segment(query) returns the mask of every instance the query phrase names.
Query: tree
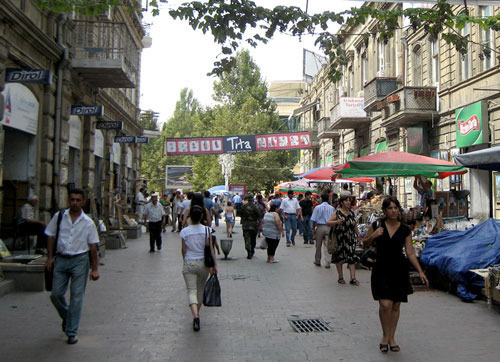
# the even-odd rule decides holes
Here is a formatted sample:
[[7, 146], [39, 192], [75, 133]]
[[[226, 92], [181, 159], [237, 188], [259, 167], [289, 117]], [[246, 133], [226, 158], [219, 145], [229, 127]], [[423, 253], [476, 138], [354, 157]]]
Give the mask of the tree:
[[152, 110], [146, 110], [141, 113], [139, 122], [143, 129], [148, 130], [157, 131], [158, 129], [158, 115], [159, 113]]
[[[169, 14], [175, 19], [180, 19], [189, 23], [193, 29], [211, 33], [216, 43], [220, 44], [223, 57], [215, 62], [212, 74], [220, 76], [236, 65], [235, 54], [243, 42], [255, 47], [260, 43], [267, 43], [276, 32], [287, 33], [298, 37], [308, 34], [316, 36], [316, 44], [320, 46], [329, 58], [330, 76], [334, 82], [342, 78], [342, 66], [347, 65], [347, 56], [343, 46], [345, 33], [332, 33], [327, 29], [333, 24], [353, 26], [365, 23], [370, 17], [380, 21], [377, 31], [382, 39], [393, 37], [399, 25], [399, 17], [406, 16], [415, 30], [423, 26], [427, 33], [434, 37], [440, 35], [449, 44], [453, 44], [460, 53], [467, 53], [469, 40], [459, 33], [468, 24], [477, 24], [484, 29], [500, 30], [500, 14], [485, 18], [468, 16], [467, 2], [463, 0], [467, 10], [458, 14], [454, 13], [450, 1], [439, 0], [434, 8], [384, 9], [380, 9], [365, 5], [337, 13], [329, 11], [311, 15], [297, 7], [291, 6], [278, 6], [273, 9], [258, 6], [252, 0], [209, 0], [204, 2], [198, 1], [188, 2], [170, 10]], [[158, 15], [161, 3], [168, 3], [168, 0], [146, 0], [146, 8], [141, 8], [141, 0], [98, 0], [94, 1], [78, 0], [37, 0], [37, 4], [42, 8], [60, 12], [68, 12], [75, 11], [89, 16], [98, 14], [109, 7], [124, 4], [131, 11], [149, 11], [154, 15]], [[498, 50], [485, 47], [483, 53], [494, 53], [499, 56]]]

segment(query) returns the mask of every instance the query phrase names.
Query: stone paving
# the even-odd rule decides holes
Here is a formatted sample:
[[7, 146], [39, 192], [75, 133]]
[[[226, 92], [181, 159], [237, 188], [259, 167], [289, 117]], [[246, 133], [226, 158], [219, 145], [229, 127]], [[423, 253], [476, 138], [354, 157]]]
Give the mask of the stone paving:
[[[296, 246], [288, 248], [281, 242], [276, 256], [280, 263], [267, 264], [265, 250], [257, 250], [254, 259], [247, 261], [243, 244], [241, 227], [236, 225], [231, 261], [219, 261], [223, 306], [219, 308], [201, 308], [201, 332], [193, 332], [191, 315], [188, 307], [184, 281], [181, 274], [182, 263], [179, 234], [168, 231], [163, 234], [164, 246], [162, 252], [148, 253], [148, 236], [143, 234], [141, 238], [127, 241], [128, 249], [108, 250], [101, 270], [101, 280], [88, 284], [79, 334], [79, 343], [71, 346], [66, 344], [66, 337], [61, 331], [60, 320], [50, 302], [48, 293], [13, 292], [0, 298], [0, 337], [1, 341], [0, 360], [5, 361], [387, 361], [498, 361], [500, 352], [500, 313], [483, 302], [463, 303], [456, 297], [440, 291], [419, 291], [410, 296], [409, 303], [402, 305], [400, 321], [396, 338], [402, 349], [399, 353], [382, 354], [377, 350], [381, 333], [378, 317], [378, 305], [370, 296], [369, 271], [357, 270], [360, 286], [338, 285], [335, 268], [316, 267], [313, 263], [314, 246], [304, 245], [299, 238]], [[307, 318], [323, 318], [331, 326], [332, 332], [310, 333], [295, 333], [287, 320], [294, 317]], [[224, 238], [224, 223], [218, 229], [218, 238]]]

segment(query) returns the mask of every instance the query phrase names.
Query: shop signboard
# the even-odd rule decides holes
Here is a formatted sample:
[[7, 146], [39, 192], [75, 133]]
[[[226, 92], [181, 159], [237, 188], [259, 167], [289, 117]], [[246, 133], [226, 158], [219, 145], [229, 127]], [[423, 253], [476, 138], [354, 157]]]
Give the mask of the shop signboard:
[[375, 153], [378, 153], [383, 152], [387, 150], [387, 141], [383, 141], [375, 143]]
[[228, 153], [238, 153], [255, 152], [275, 150], [302, 149], [311, 147], [311, 141], [309, 132], [297, 132], [295, 133], [269, 134], [255, 135], [241, 135], [214, 137], [192, 138], [167, 138], [165, 141], [165, 147], [167, 155], [171, 156], [178, 155], [219, 154]]
[[189, 189], [193, 187], [192, 183], [188, 180], [193, 176], [193, 166], [170, 165], [166, 165], [165, 172], [165, 189]]
[[121, 121], [103, 121], [101, 120], [96, 122], [96, 129], [113, 130], [122, 130], [123, 124], [123, 122]]
[[4, 97], [4, 112], [1, 124], [35, 135], [37, 134], [38, 123], [39, 103], [37, 99], [29, 88], [21, 84], [12, 83], [14, 84], [5, 84], [5, 88], [2, 93]]
[[340, 97], [339, 100], [340, 118], [363, 118], [367, 117], [366, 113], [364, 110], [364, 97]]
[[50, 70], [46, 69], [33, 69], [11, 68], [7, 68], [5, 82], [8, 83], [32, 83], [51, 84], [52, 74]]
[[136, 137], [134, 136], [115, 136], [114, 139], [114, 143], [135, 143], [136, 139]]
[[149, 143], [149, 138], [147, 137], [136, 137], [136, 143]]
[[247, 185], [245, 184], [229, 184], [228, 187], [230, 193], [234, 195], [239, 194], [237, 195], [241, 196], [243, 200], [243, 198], [247, 191]]
[[95, 116], [99, 116], [103, 115], [103, 106], [92, 106], [76, 105], [72, 105], [71, 108], [71, 115], [76, 115]]
[[424, 136], [423, 127], [419, 126], [420, 127], [411, 127], [407, 128], [408, 146], [408, 151], [409, 153], [418, 154], [424, 154]]
[[459, 148], [482, 144], [489, 141], [489, 136], [488, 118], [487, 109], [487, 105], [485, 101], [479, 101], [466, 107], [460, 108], [455, 111], [457, 147]]

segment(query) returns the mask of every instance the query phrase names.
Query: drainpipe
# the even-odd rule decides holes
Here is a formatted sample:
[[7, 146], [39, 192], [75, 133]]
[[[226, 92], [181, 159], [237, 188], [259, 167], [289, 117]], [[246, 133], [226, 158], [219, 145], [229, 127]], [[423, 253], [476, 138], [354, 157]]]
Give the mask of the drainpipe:
[[408, 42], [406, 36], [404, 36], [401, 38], [403, 50], [403, 55], [401, 64], [401, 68], [403, 80], [403, 86], [407, 87], [407, 74], [408, 52]]
[[63, 28], [67, 20], [66, 14], [62, 14], [57, 21], [57, 43], [63, 51], [61, 58], [57, 65], [57, 75], [56, 96], [55, 121], [53, 165], [52, 197], [52, 211], [55, 212], [60, 208], [59, 203], [60, 171], [61, 132], [62, 124], [62, 110], [63, 98], [62, 94], [63, 86], [63, 78], [64, 68], [69, 60], [68, 52], [63, 39]]

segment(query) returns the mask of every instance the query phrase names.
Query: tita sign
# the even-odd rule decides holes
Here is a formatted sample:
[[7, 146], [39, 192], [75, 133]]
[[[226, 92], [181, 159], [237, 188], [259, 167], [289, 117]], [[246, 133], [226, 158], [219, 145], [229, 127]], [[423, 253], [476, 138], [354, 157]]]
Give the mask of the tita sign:
[[488, 119], [486, 102], [482, 101], [471, 104], [466, 107], [460, 108], [455, 111], [457, 147], [464, 147], [482, 144], [489, 141], [489, 131], [487, 119]]

